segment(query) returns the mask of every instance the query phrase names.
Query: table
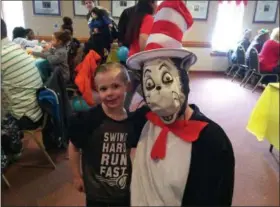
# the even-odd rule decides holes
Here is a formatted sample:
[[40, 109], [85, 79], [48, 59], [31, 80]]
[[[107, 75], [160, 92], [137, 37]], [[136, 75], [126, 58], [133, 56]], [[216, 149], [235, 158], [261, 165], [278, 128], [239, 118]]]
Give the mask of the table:
[[279, 94], [280, 90], [279, 87], [279, 83], [270, 83], [265, 89], [256, 104], [253, 110], [251, 115], [247, 126], [247, 130], [251, 133], [256, 136], [256, 138], [260, 141], [267, 139], [271, 145], [270, 150], [274, 147], [279, 150]]

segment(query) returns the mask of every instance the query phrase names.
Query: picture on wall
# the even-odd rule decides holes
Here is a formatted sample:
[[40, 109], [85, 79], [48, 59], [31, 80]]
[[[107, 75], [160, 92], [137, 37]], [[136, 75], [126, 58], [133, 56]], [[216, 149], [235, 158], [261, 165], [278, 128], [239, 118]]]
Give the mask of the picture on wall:
[[209, 4], [211, 2], [207, 1], [195, 1], [187, 0], [186, 3], [187, 8], [188, 8], [192, 15], [194, 20], [207, 20], [208, 16]]
[[119, 18], [123, 11], [125, 9], [135, 5], [136, 1], [130, 0], [113, 0], [115, 1], [111, 1], [111, 8], [112, 16], [115, 17]]
[[276, 23], [277, 13], [279, 13], [278, 7], [279, 5], [278, 1], [256, 1], [253, 23]]
[[[85, 5], [83, 0], [73, 0], [73, 8], [74, 16], [86, 16], [88, 12], [88, 11]], [[98, 5], [98, 1], [95, 1], [95, 5]]]
[[60, 2], [59, 0], [55, 1], [53, 0], [46, 1], [48, 0], [33, 0], [33, 11], [34, 15], [45, 15], [56, 16], [60, 16], [61, 14], [60, 6]]

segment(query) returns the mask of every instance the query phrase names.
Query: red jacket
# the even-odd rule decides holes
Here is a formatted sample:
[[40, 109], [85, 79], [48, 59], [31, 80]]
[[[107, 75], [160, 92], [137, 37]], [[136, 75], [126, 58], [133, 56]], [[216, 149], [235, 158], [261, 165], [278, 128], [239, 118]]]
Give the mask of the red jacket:
[[272, 72], [275, 67], [279, 64], [280, 56], [280, 43], [273, 40], [267, 40], [263, 46], [263, 47], [259, 55], [260, 69], [260, 71], [265, 72]]
[[91, 50], [90, 51], [86, 56], [84, 59], [76, 68], [77, 75], [75, 79], [75, 83], [78, 87], [79, 90], [82, 94], [83, 99], [84, 99], [89, 106], [93, 106], [94, 104], [93, 89], [92, 76], [94, 74], [97, 67], [97, 62], [99, 62], [101, 58], [95, 51]]

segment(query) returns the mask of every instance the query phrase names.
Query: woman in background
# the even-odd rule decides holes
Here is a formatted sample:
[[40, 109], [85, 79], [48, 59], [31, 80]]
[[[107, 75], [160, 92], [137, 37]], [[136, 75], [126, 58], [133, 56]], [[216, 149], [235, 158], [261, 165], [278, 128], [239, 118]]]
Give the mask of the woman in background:
[[128, 56], [132, 56], [134, 54], [144, 50], [149, 34], [150, 34], [154, 19], [153, 16], [154, 13], [157, 5], [157, 1], [155, 0], [139, 0], [136, 6], [135, 11], [132, 15], [130, 20], [128, 24], [127, 31], [125, 37], [125, 41], [129, 46], [130, 51]]
[[275, 73], [280, 74], [280, 54], [279, 31], [279, 27], [274, 29], [273, 30], [271, 34], [270, 39], [271, 40], [267, 40], [264, 45], [259, 55], [260, 71], [264, 73]]
[[[139, 0], [135, 8], [134, 13], [132, 13], [127, 27], [124, 41], [129, 48], [129, 52], [128, 57], [129, 57], [139, 52], [144, 50], [149, 35], [151, 31], [154, 20], [153, 15], [156, 9], [157, 4], [157, 0]], [[134, 73], [130, 73], [130, 77], [132, 85], [131, 89], [128, 93], [125, 102], [125, 108], [129, 110], [129, 105], [140, 82], [139, 77]]]

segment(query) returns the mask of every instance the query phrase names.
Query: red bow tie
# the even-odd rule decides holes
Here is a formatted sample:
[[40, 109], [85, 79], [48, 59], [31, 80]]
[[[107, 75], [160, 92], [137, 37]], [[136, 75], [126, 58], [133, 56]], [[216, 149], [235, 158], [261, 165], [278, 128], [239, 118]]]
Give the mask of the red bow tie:
[[155, 113], [151, 112], [149, 112], [146, 116], [148, 120], [152, 122], [153, 124], [158, 126], [162, 128], [161, 132], [160, 133], [155, 142], [151, 152], [151, 158], [154, 159], [164, 159], [165, 155], [166, 155], [167, 135], [170, 131], [171, 132], [183, 140], [187, 142], [193, 142], [197, 140], [201, 131], [201, 130], [209, 123], [200, 121], [192, 120], [187, 121], [185, 120], [178, 120], [171, 124], [167, 125], [163, 123], [159, 117]]

